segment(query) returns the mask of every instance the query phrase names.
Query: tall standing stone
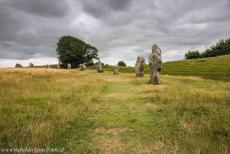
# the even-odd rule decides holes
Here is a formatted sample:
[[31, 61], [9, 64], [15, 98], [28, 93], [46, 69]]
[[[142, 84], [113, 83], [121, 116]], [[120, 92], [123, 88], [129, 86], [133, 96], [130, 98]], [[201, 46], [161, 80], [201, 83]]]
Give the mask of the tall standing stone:
[[69, 69], [71, 69], [71, 64], [69, 62], [67, 65], [68, 70]]
[[98, 73], [102, 73], [103, 71], [101, 63], [101, 61], [98, 61], [97, 66], [97, 71]]
[[60, 63], [57, 64], [57, 69], [60, 69]]
[[119, 73], [119, 68], [116, 66], [114, 66], [113, 70], [113, 74], [116, 75], [120, 74]]
[[143, 77], [144, 75], [144, 71], [145, 61], [144, 57], [138, 56], [136, 61], [135, 68], [136, 77]]
[[154, 44], [152, 47], [152, 52], [149, 57], [150, 73], [150, 82], [151, 84], [155, 84], [156, 85], [161, 84], [159, 77], [159, 72], [161, 69], [162, 60], [161, 53], [161, 49], [159, 48], [157, 44]]

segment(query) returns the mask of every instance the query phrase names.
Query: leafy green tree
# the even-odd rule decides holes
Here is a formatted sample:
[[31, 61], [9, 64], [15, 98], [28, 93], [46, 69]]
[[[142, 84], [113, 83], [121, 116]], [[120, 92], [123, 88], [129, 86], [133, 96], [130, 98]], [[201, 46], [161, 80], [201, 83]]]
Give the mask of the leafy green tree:
[[217, 56], [230, 54], [230, 38], [226, 38], [228, 39], [222, 39], [214, 45], [210, 47], [211, 48], [205, 50], [205, 51], [200, 53], [199, 51], [189, 51], [185, 54], [185, 58], [188, 59], [192, 59], [208, 57], [213, 57]]
[[126, 67], [126, 65], [124, 61], [119, 61], [117, 65], [120, 66]]
[[62, 67], [66, 67], [68, 63], [70, 63], [72, 68], [78, 67], [79, 65], [80, 64], [85, 63], [86, 65], [88, 64], [92, 64], [94, 59], [98, 59], [98, 49], [92, 46], [77, 38], [70, 36], [62, 36], [59, 40], [57, 44], [57, 49], [56, 49], [58, 56], [59, 61]]
[[210, 49], [206, 49], [202, 54], [202, 57], [213, 57], [217, 56], [222, 55], [230, 54], [230, 38], [229, 38], [225, 40], [223, 40], [223, 39], [216, 43], [216, 45], [211, 46]]
[[16, 63], [15, 68], [21, 68], [24, 67], [20, 64]]
[[196, 51], [189, 51], [185, 54], [185, 58], [188, 59], [196, 59], [201, 57], [201, 56], [198, 50]]

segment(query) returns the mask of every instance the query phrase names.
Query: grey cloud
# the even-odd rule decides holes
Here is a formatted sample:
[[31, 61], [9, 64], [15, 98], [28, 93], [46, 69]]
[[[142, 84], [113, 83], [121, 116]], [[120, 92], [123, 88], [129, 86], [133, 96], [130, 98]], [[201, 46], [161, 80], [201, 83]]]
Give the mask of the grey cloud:
[[23, 18], [21, 19], [16, 17], [12, 12], [9, 7], [0, 5], [0, 40], [2, 40], [6, 41], [10, 40], [15, 36], [17, 31], [18, 31], [19, 27], [22, 27], [24, 24], [25, 20]]
[[62, 17], [66, 15], [68, 13], [69, 7], [65, 1], [65, 0], [27, 0], [6, 0], [5, 3], [6, 4], [16, 9], [23, 11], [41, 16], [48, 17]]
[[114, 12], [117, 13], [123, 11], [124, 11], [128, 8], [132, 1], [133, 0], [82, 0], [82, 6], [85, 12], [86, 12], [95, 17], [102, 19], [112, 17], [112, 15]]
[[207, 47], [219, 39], [229, 36], [230, 18], [230, 0], [189, 0], [177, 0], [173, 1], [169, 0], [147, 0], [143, 2], [139, 0], [69, 0], [65, 1], [45, 0], [0, 0], [0, 58], [9, 59], [25, 59], [37, 57], [56, 57], [55, 49], [58, 38], [64, 35], [72, 35], [84, 40], [96, 46], [99, 50], [101, 59], [108, 62], [122, 60], [133, 64], [137, 56], [140, 55], [147, 57], [151, 49], [152, 42], [158, 42], [163, 52], [163, 58], [167, 60], [173, 60], [183, 58], [184, 52], [191, 49], [202, 49]]
[[108, 3], [108, 4], [112, 9], [117, 10], [122, 10], [126, 9], [131, 2], [133, 0], [119, 0], [113, 1], [115, 0], [109, 0]]
[[[25, 0], [23, 0], [13, 3], [15, 1], [0, 1], [0, 58], [21, 59], [25, 59], [30, 57], [39, 56], [56, 57], [55, 51], [57, 39], [61, 36], [65, 34], [64, 29], [65, 25], [61, 23], [69, 24], [68, 22], [69, 18], [55, 18], [63, 15], [53, 12], [53, 16], [50, 12], [44, 12], [41, 8], [41, 14], [36, 14], [29, 12], [28, 13], [14, 8], [18, 2], [28, 6], [32, 6], [32, 0], [27, 5]], [[38, 7], [50, 3], [51, 1], [43, 4], [42, 1], [40, 1], [42, 5], [38, 5]], [[47, 5], [52, 9], [56, 9], [54, 5]], [[38, 1], [35, 2], [34, 6], [38, 4]], [[61, 5], [64, 1], [60, 1]], [[43, 18], [44, 16], [50, 18]], [[49, 9], [48, 7], [44, 9]], [[39, 9], [36, 10], [39, 11]]]

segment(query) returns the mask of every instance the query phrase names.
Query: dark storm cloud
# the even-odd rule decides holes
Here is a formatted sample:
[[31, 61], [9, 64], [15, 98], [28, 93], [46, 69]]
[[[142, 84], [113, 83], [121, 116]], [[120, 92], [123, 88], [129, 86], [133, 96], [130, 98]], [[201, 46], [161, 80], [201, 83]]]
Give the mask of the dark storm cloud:
[[45, 0], [0, 0], [0, 59], [24, 59], [44, 57], [56, 57], [55, 49], [58, 38], [64, 35], [71, 35], [76, 36], [96, 46], [99, 50], [101, 59], [106, 62], [115, 64], [119, 60], [123, 60], [131, 64], [135, 63], [135, 59], [139, 54], [147, 57], [154, 42], [158, 42], [163, 52], [163, 60], [168, 60], [181, 59], [187, 50], [204, 49], [208, 47], [220, 39], [229, 36], [230, 18], [230, 0], [174, 0], [147, 0], [143, 1], [137, 0]]
[[[59, 30], [63, 31], [60, 22], [66, 20], [62, 18], [67, 14], [68, 10], [67, 3], [63, 0], [58, 3], [54, 3], [55, 1], [50, 0], [46, 1], [36, 0], [19, 0], [21, 1], [11, 0], [6, 1], [4, 0], [0, 0], [0, 58], [17, 59], [27, 59], [38, 55], [52, 57], [56, 56], [55, 50], [55, 46], [57, 39], [60, 34]], [[56, 25], [60, 25], [58, 29]]]
[[89, 13], [93, 16], [101, 18], [103, 18], [110, 15], [112, 12], [117, 11], [121, 11], [127, 8], [131, 2], [132, 0], [100, 0], [82, 0], [82, 5], [84, 10]]
[[24, 18], [20, 19], [21, 18], [16, 17], [9, 7], [2, 5], [0, 5], [0, 40], [8, 41], [8, 40], [10, 41], [14, 36], [19, 29], [19, 28], [23, 26], [25, 21], [24, 22]]

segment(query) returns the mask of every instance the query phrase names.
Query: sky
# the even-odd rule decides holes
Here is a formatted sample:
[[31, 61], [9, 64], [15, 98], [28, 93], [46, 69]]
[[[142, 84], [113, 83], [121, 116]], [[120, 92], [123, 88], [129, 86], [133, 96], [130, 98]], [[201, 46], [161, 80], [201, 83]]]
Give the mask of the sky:
[[163, 61], [180, 60], [184, 58], [184, 53], [190, 50], [203, 50], [214, 44], [220, 39], [230, 37], [230, 0], [0, 0], [0, 67], [14, 67], [16, 62], [28, 67], [30, 62], [36, 65], [53, 64], [57, 63], [56, 47], [58, 39], [62, 36], [69, 35], [77, 37], [94, 46], [99, 50], [99, 56], [102, 62], [114, 65], [121, 60], [125, 61], [129, 66], [134, 66], [137, 56], [143, 56], [147, 59], [153, 44], [157, 43], [161, 49]]

